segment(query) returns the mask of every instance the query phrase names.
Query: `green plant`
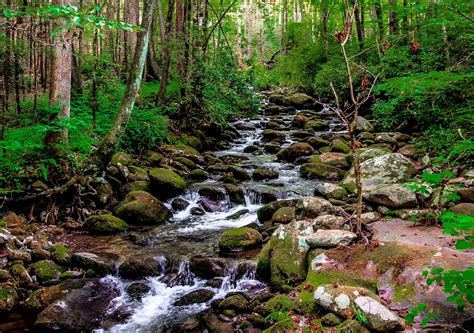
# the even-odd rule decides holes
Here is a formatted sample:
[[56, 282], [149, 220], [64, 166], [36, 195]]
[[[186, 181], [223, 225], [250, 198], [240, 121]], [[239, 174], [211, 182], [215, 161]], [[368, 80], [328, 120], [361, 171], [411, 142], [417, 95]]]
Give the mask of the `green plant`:
[[368, 320], [367, 319], [363, 314], [360, 309], [356, 307], [357, 308], [354, 308], [355, 313], [357, 320], [364, 324], [368, 324]]
[[436, 316], [432, 311], [431, 309], [427, 311], [427, 305], [423, 303], [419, 303], [417, 306], [410, 309], [408, 314], [405, 317], [408, 323], [412, 324], [413, 323], [415, 318], [419, 316], [421, 317], [421, 321], [422, 327], [426, 327], [429, 322], [429, 320], [436, 318]]

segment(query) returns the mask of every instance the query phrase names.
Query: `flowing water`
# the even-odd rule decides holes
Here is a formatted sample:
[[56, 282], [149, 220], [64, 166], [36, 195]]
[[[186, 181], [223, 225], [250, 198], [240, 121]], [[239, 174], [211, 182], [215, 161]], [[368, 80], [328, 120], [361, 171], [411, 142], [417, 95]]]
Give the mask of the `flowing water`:
[[[115, 284], [120, 291], [120, 296], [115, 299], [110, 309], [111, 312], [121, 309], [129, 315], [127, 320], [105, 331], [118, 332], [162, 331], [167, 327], [184, 322], [194, 315], [208, 308], [213, 300], [222, 298], [231, 291], [241, 291], [257, 294], [269, 289], [265, 284], [255, 279], [255, 265], [247, 265], [244, 273], [238, 274], [237, 266], [242, 259], [228, 259], [225, 276], [220, 287], [210, 287], [206, 280], [195, 277], [189, 268], [188, 258], [198, 254], [218, 257], [217, 243], [220, 233], [225, 229], [244, 226], [253, 223], [259, 223], [256, 212], [268, 198], [296, 198], [314, 194], [314, 181], [302, 179], [299, 175], [299, 165], [278, 161], [275, 154], [267, 153], [262, 150], [257, 154], [247, 153], [243, 150], [250, 145], [259, 145], [265, 125], [268, 121], [276, 119], [287, 132], [285, 142], [280, 148], [285, 148], [295, 141], [294, 132], [302, 130], [290, 130], [292, 120], [297, 111], [292, 110], [277, 116], [266, 115], [264, 111], [254, 119], [239, 120], [233, 124], [239, 131], [240, 137], [233, 142], [228, 149], [215, 152], [218, 157], [225, 159], [239, 159], [239, 165], [250, 174], [257, 166], [272, 169], [279, 173], [279, 179], [258, 181], [251, 180], [242, 182], [238, 185], [245, 191], [245, 203], [238, 205], [232, 203], [224, 190], [216, 202], [212, 202], [213, 211], [200, 216], [192, 215], [193, 209], [202, 208], [203, 200], [198, 191], [204, 186], [223, 187], [223, 182], [219, 180], [222, 175], [215, 174], [207, 181], [193, 184], [180, 198], [190, 203], [183, 211], [175, 212], [171, 222], [153, 229], [149, 234], [149, 245], [157, 255], [155, 259], [162, 263], [164, 272], [170, 263], [168, 258], [172, 257], [179, 263], [171, 280], [167, 272], [158, 277], [149, 277], [142, 281], [151, 288], [141, 300], [132, 299], [125, 291], [129, 285], [137, 281], [108, 276], [103, 279], [103, 283]], [[181, 297], [189, 292], [205, 288], [212, 291], [216, 294], [211, 300], [205, 303], [182, 306], [172, 305]], [[337, 130], [338, 123], [326, 108], [318, 114], [331, 122], [329, 131], [319, 133], [320, 135]], [[240, 213], [237, 218], [228, 218], [236, 213]], [[171, 200], [165, 204], [171, 208]]]

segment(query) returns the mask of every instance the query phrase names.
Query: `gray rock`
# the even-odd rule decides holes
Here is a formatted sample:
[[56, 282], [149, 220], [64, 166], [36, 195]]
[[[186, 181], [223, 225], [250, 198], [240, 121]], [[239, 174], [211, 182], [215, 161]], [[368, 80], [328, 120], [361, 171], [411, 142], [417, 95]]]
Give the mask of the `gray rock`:
[[330, 248], [342, 245], [346, 246], [352, 243], [353, 240], [357, 238], [357, 235], [349, 231], [341, 230], [326, 230], [320, 229], [306, 238], [307, 244], [312, 248]]
[[363, 191], [363, 198], [368, 202], [388, 207], [397, 209], [404, 208], [411, 208], [416, 207], [417, 201], [416, 194], [411, 190], [404, 186], [400, 184], [391, 184], [389, 185], [382, 185], [374, 187], [375, 188], [370, 187], [364, 190]]
[[335, 212], [335, 208], [330, 202], [323, 198], [319, 197], [304, 197], [299, 200], [295, 207], [296, 211], [296, 218], [300, 220], [307, 218], [313, 218], [317, 217], [321, 215], [334, 214]]

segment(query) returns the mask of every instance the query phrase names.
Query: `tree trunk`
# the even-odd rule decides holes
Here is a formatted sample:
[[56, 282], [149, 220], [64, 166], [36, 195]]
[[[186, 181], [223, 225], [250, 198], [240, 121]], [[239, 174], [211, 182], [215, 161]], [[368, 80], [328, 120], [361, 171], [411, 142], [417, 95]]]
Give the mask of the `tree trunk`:
[[389, 0], [390, 9], [389, 16], [389, 31], [390, 35], [394, 35], [397, 31], [397, 16], [395, 11], [396, 7], [397, 3], [396, 5], [397, 0]]
[[248, 17], [248, 37], [247, 54], [247, 58], [249, 61], [252, 57], [252, 53], [253, 35], [253, 29], [254, 9], [254, 0], [249, 0]]
[[169, 0], [168, 5], [168, 11], [166, 20], [165, 24], [161, 24], [161, 20], [163, 19], [163, 15], [159, 15], [160, 21], [160, 29], [164, 25], [165, 29], [162, 44], [162, 62], [160, 78], [160, 88], [157, 97], [157, 101], [163, 102], [168, 84], [169, 77], [170, 61], [171, 60], [170, 53], [170, 47], [171, 37], [173, 18], [174, 4], [174, 0]]
[[[57, 33], [53, 40], [54, 45], [53, 50], [53, 58], [51, 63], [50, 74], [51, 83], [50, 87], [49, 104], [55, 107], [59, 107], [59, 120], [70, 119], [70, 113], [71, 78], [72, 62], [72, 32], [68, 29], [64, 28]], [[57, 151], [54, 146], [59, 143], [67, 143], [68, 139], [68, 132], [66, 127], [62, 126], [61, 132], [52, 131], [46, 134], [46, 145], [51, 148], [53, 152]], [[53, 0], [54, 5], [70, 5], [72, 0]], [[55, 27], [61, 27], [66, 25], [65, 19], [58, 19], [55, 23]]]
[[365, 59], [364, 50], [365, 49], [364, 44], [363, 28], [361, 16], [361, 12], [359, 6], [359, 1], [356, 5], [356, 0], [352, 0], [353, 6], [355, 6], [354, 10], [354, 14], [356, 23], [356, 29], [359, 47], [362, 57], [362, 59]]
[[136, 50], [130, 70], [130, 75], [118, 114], [111, 128], [103, 140], [96, 154], [95, 163], [99, 166], [101, 170], [105, 169], [114, 153], [119, 140], [125, 130], [133, 110], [137, 95], [139, 92], [146, 60], [147, 56], [149, 39], [155, 4], [155, 0], [145, 0], [144, 4], [142, 21], [141, 25], [142, 29], [138, 36]]

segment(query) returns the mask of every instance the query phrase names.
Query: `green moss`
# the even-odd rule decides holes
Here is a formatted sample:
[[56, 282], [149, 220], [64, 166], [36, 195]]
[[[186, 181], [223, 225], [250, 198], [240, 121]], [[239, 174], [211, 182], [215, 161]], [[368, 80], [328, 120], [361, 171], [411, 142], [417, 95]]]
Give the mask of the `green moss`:
[[288, 295], [280, 294], [271, 298], [264, 306], [264, 310], [267, 315], [273, 312], [286, 312], [291, 311], [295, 309], [295, 305], [293, 301], [290, 299]]
[[401, 302], [401, 301], [412, 298], [415, 294], [416, 293], [413, 285], [409, 284], [399, 285], [397, 284], [393, 286], [394, 290], [394, 293], [392, 301], [395, 303]]
[[30, 265], [30, 268], [36, 276], [40, 282], [45, 282], [54, 279], [59, 278], [60, 274], [65, 270], [62, 267], [50, 260], [44, 260], [36, 262]]
[[52, 259], [60, 264], [66, 264], [69, 262], [71, 257], [71, 253], [70, 249], [65, 246], [61, 244], [56, 244], [52, 246], [51, 251]]
[[252, 247], [261, 243], [262, 237], [260, 233], [256, 230], [251, 228], [245, 227], [235, 228], [227, 230], [221, 235], [219, 242], [219, 246], [222, 251], [229, 251], [241, 249], [246, 249]]
[[0, 220], [0, 228], [5, 228], [6, 230], [7, 226], [7, 222], [5, 220], [1, 219]]
[[121, 219], [110, 214], [103, 215], [98, 215], [89, 217], [86, 221], [85, 227], [89, 232], [99, 234], [114, 234], [119, 233], [125, 231], [128, 227], [127, 223]]
[[174, 160], [182, 164], [188, 168], [188, 169], [192, 170], [196, 168], [196, 163], [195, 163], [191, 160], [187, 158], [183, 157], [175, 157]]
[[209, 175], [206, 171], [199, 169], [195, 169], [191, 171], [189, 175], [191, 179], [196, 180], [204, 180], [208, 179]]

